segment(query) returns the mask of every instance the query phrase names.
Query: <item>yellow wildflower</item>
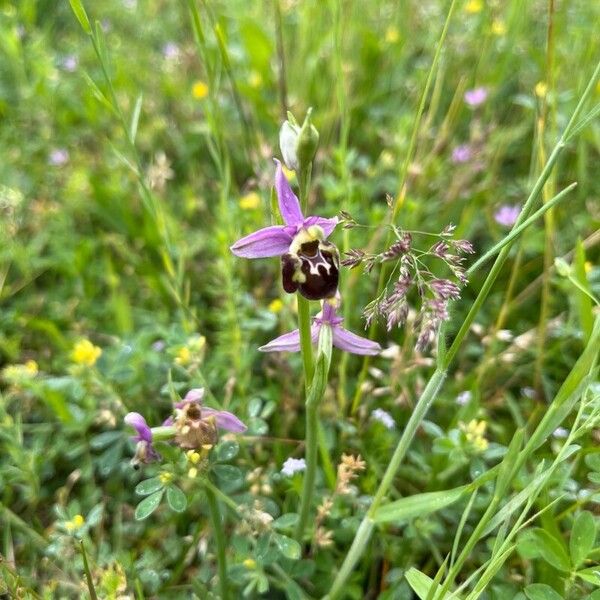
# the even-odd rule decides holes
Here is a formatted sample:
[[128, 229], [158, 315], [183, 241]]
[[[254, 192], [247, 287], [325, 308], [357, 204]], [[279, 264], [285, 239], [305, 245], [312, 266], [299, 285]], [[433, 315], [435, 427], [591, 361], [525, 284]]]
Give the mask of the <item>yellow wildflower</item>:
[[169, 483], [173, 478], [173, 477], [172, 473], [166, 472], [161, 472], [159, 475], [159, 479], [162, 484], [165, 485]]
[[260, 73], [256, 71], [252, 71], [249, 76], [248, 81], [250, 87], [255, 88], [259, 88], [262, 84], [262, 77]]
[[273, 313], [278, 314], [276, 313], [280, 313], [284, 306], [283, 301], [277, 298], [270, 302], [268, 306], [268, 310]]
[[251, 210], [255, 209], [259, 207], [261, 203], [261, 198], [257, 192], [250, 192], [242, 197], [239, 201], [239, 206], [244, 210]]
[[248, 569], [255, 569], [256, 567], [256, 561], [250, 558], [243, 560], [243, 565]]
[[72, 532], [80, 528], [84, 525], [85, 521], [84, 517], [80, 514], [77, 514], [70, 520], [65, 523], [65, 526], [68, 532]]
[[494, 19], [492, 23], [491, 30], [494, 35], [499, 36], [504, 36], [506, 33], [507, 29], [505, 24], [503, 20], [501, 19]]
[[393, 26], [389, 26], [391, 27], [388, 27], [385, 33], [385, 42], [389, 44], [394, 44], [398, 42], [400, 37], [399, 32], [397, 28]]
[[193, 464], [197, 464], [200, 460], [200, 454], [194, 450], [189, 450], [186, 454], [189, 461]]
[[535, 93], [539, 98], [543, 98], [546, 96], [548, 89], [546, 82], [542, 81], [541, 81], [536, 84], [535, 89]]
[[590, 273], [593, 267], [593, 266], [592, 262], [588, 261], [587, 260], [584, 264], [585, 273], [587, 274]]
[[198, 471], [196, 467], [193, 467], [188, 470], [188, 477], [192, 479], [196, 477], [198, 473]]
[[465, 6], [465, 11], [470, 14], [475, 14], [480, 12], [483, 8], [483, 2], [480, 0], [469, 0]]
[[38, 372], [38, 365], [36, 361], [31, 359], [26, 361], [24, 365], [26, 373], [31, 377], [35, 376]]
[[182, 366], [185, 366], [189, 364], [191, 360], [191, 351], [187, 346], [183, 346], [178, 351], [175, 359], [175, 363]]
[[89, 367], [94, 366], [96, 362], [102, 353], [102, 349], [95, 345], [87, 339], [83, 339], [76, 343], [71, 354], [71, 357], [74, 362], [79, 365], [84, 365]]
[[489, 444], [487, 439], [485, 437], [485, 432], [487, 427], [487, 423], [484, 420], [478, 421], [474, 419], [467, 424], [460, 422], [458, 427], [463, 431], [468, 442], [471, 443], [476, 450], [481, 452], [487, 449]]
[[201, 81], [196, 81], [193, 85], [192, 89], [192, 93], [193, 97], [200, 100], [206, 98], [208, 94], [208, 86], [205, 82]]
[[391, 167], [393, 166], [395, 162], [394, 155], [389, 150], [385, 150], [381, 152], [380, 156], [380, 160], [383, 166], [386, 167]]

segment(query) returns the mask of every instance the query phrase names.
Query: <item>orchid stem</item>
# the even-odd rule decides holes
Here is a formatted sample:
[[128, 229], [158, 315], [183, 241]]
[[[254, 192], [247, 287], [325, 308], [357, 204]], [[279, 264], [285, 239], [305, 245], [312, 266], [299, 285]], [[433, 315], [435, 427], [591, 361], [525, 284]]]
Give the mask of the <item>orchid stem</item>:
[[318, 457], [318, 452], [317, 448], [319, 436], [318, 408], [325, 391], [327, 384], [331, 359], [332, 345], [332, 334], [330, 326], [322, 326], [320, 330], [317, 363], [313, 380], [307, 392], [306, 409], [306, 446], [305, 455], [306, 465], [299, 511], [299, 518], [295, 532], [296, 539], [301, 542], [307, 524], [314, 492]]
[[217, 563], [219, 580], [220, 594], [222, 600], [228, 600], [226, 552], [225, 538], [224, 536], [220, 509], [217, 499], [213, 491], [209, 487], [205, 487], [206, 497], [212, 523], [216, 549]]

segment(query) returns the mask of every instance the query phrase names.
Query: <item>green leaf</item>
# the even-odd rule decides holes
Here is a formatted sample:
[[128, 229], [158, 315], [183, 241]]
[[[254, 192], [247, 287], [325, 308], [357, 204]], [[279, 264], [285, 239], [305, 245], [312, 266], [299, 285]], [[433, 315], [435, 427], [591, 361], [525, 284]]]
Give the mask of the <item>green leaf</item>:
[[600, 472], [600, 453], [594, 453], [588, 454], [585, 458], [585, 463], [591, 470], [595, 471]]
[[136, 101], [132, 115], [129, 132], [130, 137], [133, 142], [135, 142], [139, 121], [140, 114], [142, 106], [143, 99], [143, 95], [144, 94], [140, 93]]
[[288, 513], [281, 516], [273, 522], [273, 527], [277, 529], [289, 529], [296, 525], [297, 521], [298, 523], [299, 515], [296, 513]]
[[585, 266], [586, 259], [585, 252], [581, 239], [578, 238], [575, 253], [573, 275], [579, 286], [576, 291], [579, 320], [582, 329], [584, 333], [586, 342], [588, 341], [592, 333], [594, 320], [590, 286], [587, 277]]
[[238, 454], [239, 450], [239, 444], [235, 441], [226, 441], [219, 444], [216, 449], [216, 459], [221, 462], [225, 462], [231, 460]]
[[223, 481], [233, 482], [242, 479], [242, 473], [240, 469], [234, 466], [230, 465], [216, 465], [213, 467], [213, 471], [216, 476]]
[[300, 544], [293, 539], [283, 535], [279, 534], [273, 534], [273, 538], [277, 546], [280, 551], [285, 557], [290, 559], [295, 560], [299, 559], [301, 555], [301, 549]]
[[123, 433], [120, 431], [107, 431], [94, 436], [90, 441], [90, 447], [95, 450], [99, 450], [107, 447], [123, 436]]
[[525, 594], [529, 600], [562, 600], [561, 596], [552, 588], [545, 584], [538, 583], [529, 585], [525, 589]]
[[575, 575], [587, 582], [595, 585], [600, 587], [600, 567], [596, 566], [598, 567], [593, 567], [582, 570], [576, 572]]
[[[434, 592], [439, 593], [440, 587], [429, 577], [415, 568], [413, 567], [406, 572], [405, 577], [409, 584], [413, 590], [421, 600], [426, 600], [430, 594], [431, 589], [433, 586]], [[451, 596], [449, 593], [445, 593], [442, 599], [439, 596], [437, 600], [450, 600]], [[460, 600], [460, 596], [454, 594], [452, 597], [453, 600]]]
[[576, 568], [581, 565], [592, 549], [596, 538], [596, 523], [592, 514], [587, 511], [582, 511], [576, 518], [573, 524], [570, 540], [570, 553], [572, 565]]
[[134, 491], [139, 495], [147, 496], [163, 488], [164, 486], [159, 476], [158, 476], [141, 481], [138, 483]]
[[187, 499], [184, 493], [181, 489], [176, 486], [172, 485], [167, 488], [167, 502], [171, 509], [177, 512], [182, 512], [186, 509], [187, 505]]
[[381, 507], [375, 512], [374, 521], [378, 523], [394, 522], [396, 523], [427, 515], [449, 506], [459, 500], [464, 494], [467, 489], [467, 485], [449, 490], [436, 492], [428, 492], [407, 497], [387, 504]]
[[161, 501], [165, 489], [160, 489], [162, 490], [157, 491], [143, 499], [137, 506], [135, 512], [135, 520], [142, 520], [146, 518], [155, 511], [158, 507]]
[[533, 536], [537, 543], [537, 547], [541, 557], [552, 566], [561, 571], [570, 571], [571, 567], [569, 556], [561, 543], [554, 537], [544, 529], [538, 528], [533, 530]]
[[81, 1], [82, 0], [69, 0], [72, 9], [83, 30], [89, 35], [91, 35], [91, 26], [86, 12]]

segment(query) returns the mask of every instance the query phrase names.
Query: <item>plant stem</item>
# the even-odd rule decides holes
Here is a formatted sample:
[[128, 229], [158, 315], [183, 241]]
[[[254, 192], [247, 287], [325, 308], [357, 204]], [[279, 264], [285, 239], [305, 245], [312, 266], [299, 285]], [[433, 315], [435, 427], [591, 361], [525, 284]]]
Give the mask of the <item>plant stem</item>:
[[319, 435], [318, 408], [325, 391], [328, 379], [332, 347], [332, 335], [331, 328], [327, 325], [323, 325], [320, 330], [318, 355], [314, 378], [308, 391], [306, 403], [306, 446], [305, 455], [306, 465], [299, 511], [299, 518], [295, 533], [296, 540], [301, 541], [306, 527], [313, 497], [318, 455], [317, 447]]
[[[514, 239], [502, 248], [484, 282], [482, 287], [453, 342], [440, 364], [433, 374], [418, 401], [377, 490], [372, 504], [364, 518], [327, 598], [330, 600], [339, 597], [348, 577], [359, 559], [364, 553], [372, 528], [372, 516], [391, 486], [397, 471], [417, 430], [440, 389], [448, 369], [462, 344], [477, 314], [507, 257]], [[593, 89], [600, 72], [600, 62], [599, 62], [566, 127], [555, 147], [547, 163], [535, 184], [512, 231], [519, 228], [527, 219], [536, 200], [551, 173], [553, 167], [575, 128], [579, 116]]]
[[223, 600], [228, 600], [227, 572], [225, 539], [222, 525], [221, 515], [218, 502], [214, 493], [209, 487], [205, 487], [205, 491], [211, 519], [212, 523], [216, 549], [219, 583], [221, 598]]

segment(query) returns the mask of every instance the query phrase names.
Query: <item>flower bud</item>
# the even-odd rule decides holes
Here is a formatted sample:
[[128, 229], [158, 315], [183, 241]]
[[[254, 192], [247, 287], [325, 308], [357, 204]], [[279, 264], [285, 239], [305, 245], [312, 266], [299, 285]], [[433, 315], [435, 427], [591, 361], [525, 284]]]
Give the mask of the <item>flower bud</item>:
[[299, 162], [297, 154], [300, 129], [297, 124], [289, 122], [291, 120], [286, 120], [281, 127], [279, 137], [281, 153], [282, 153], [283, 160], [287, 168], [295, 171], [299, 170]]
[[312, 164], [318, 148], [319, 140], [319, 134], [317, 130], [310, 120], [312, 111], [312, 109], [309, 109], [299, 134], [297, 148], [297, 159], [302, 169], [307, 168]]

